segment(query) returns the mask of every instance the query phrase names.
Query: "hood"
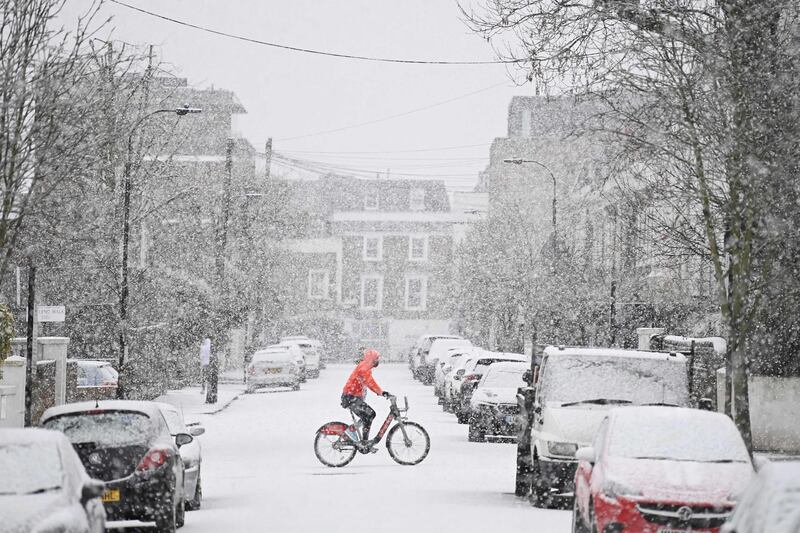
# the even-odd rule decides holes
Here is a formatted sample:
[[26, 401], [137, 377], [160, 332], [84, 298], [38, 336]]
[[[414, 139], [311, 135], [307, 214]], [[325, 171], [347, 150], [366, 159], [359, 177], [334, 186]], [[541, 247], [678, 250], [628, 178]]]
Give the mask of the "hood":
[[486, 403], [499, 404], [510, 404], [517, 405], [517, 388], [503, 387], [480, 387], [474, 391], [473, 397], [478, 401]]
[[66, 503], [64, 495], [60, 491], [31, 495], [0, 496], [0, 521], [4, 532], [16, 533], [31, 532], [43, 520], [52, 514]]
[[607, 459], [606, 477], [640, 493], [642, 499], [682, 503], [731, 504], [745, 490], [754, 471], [750, 463], [706, 463], [685, 461], [615, 458]]
[[542, 433], [541, 438], [554, 441], [575, 443], [579, 446], [590, 446], [602, 421], [612, 406], [598, 405], [582, 405], [569, 407], [559, 407], [547, 406], [542, 411], [542, 423], [538, 430]]
[[365, 351], [364, 356], [363, 362], [367, 364], [369, 368], [376, 366], [376, 364], [379, 359], [380, 355], [377, 350], [370, 349]]

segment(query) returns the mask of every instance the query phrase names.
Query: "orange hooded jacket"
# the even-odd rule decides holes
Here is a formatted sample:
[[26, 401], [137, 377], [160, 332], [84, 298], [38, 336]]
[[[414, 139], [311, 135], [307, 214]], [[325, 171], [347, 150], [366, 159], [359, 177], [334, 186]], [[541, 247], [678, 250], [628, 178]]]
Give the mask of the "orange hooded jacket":
[[376, 395], [380, 395], [384, 392], [372, 377], [372, 370], [379, 358], [379, 353], [375, 350], [367, 350], [364, 354], [364, 359], [356, 367], [351, 374], [346, 383], [343, 390], [343, 394], [364, 398], [366, 391], [365, 387], [371, 389]]

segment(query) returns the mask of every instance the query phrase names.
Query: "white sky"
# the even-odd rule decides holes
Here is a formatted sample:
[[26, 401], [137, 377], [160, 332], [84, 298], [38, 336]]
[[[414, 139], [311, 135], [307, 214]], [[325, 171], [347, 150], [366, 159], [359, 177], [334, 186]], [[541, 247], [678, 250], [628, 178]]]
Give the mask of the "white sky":
[[[514, 87], [504, 65], [446, 66], [384, 64], [316, 56], [237, 41], [161, 20], [110, 2], [103, 7], [102, 16], [112, 17], [113, 38], [135, 44], [156, 44], [162, 59], [198, 88], [212, 86], [233, 90], [249, 113], [237, 124], [242, 133], [261, 151], [267, 138], [273, 137], [275, 150], [294, 157], [331, 162], [338, 166], [391, 172], [394, 176], [417, 174], [446, 178], [451, 187], [473, 186], [487, 159], [492, 138], [506, 136], [507, 106], [513, 94], [530, 94], [532, 86]], [[389, 2], [370, 0], [327, 1], [301, 0], [268, 1], [256, 0], [124, 0], [132, 5], [177, 19], [221, 31], [282, 44], [359, 55], [434, 60], [495, 60], [491, 45], [465, 27], [455, 0], [411, 0]], [[290, 138], [366, 122], [426, 106], [492, 87], [496, 87], [431, 109], [361, 127], [295, 139]], [[70, 0], [62, 18], [66, 21], [90, 5], [91, 0]], [[479, 145], [453, 150], [395, 153], [390, 152], [460, 146]]]

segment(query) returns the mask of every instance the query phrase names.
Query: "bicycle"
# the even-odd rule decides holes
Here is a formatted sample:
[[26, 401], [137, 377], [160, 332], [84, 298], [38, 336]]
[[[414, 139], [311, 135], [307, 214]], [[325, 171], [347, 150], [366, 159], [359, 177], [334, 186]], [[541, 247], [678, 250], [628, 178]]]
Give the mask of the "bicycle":
[[[420, 424], [409, 421], [403, 414], [409, 410], [408, 399], [404, 398], [406, 408], [399, 408], [395, 396], [389, 396], [390, 411], [374, 440], [376, 445], [386, 433], [386, 445], [391, 458], [400, 464], [409, 466], [419, 464], [428, 454], [430, 447], [430, 439], [428, 433]], [[351, 410], [352, 425], [337, 421], [326, 423], [317, 430], [314, 442], [315, 455], [321, 463], [329, 467], [343, 467], [352, 461], [358, 451], [366, 455], [370, 450], [359, 444], [363, 441], [360, 426], [360, 421]], [[397, 422], [390, 430], [389, 427], [393, 421]]]

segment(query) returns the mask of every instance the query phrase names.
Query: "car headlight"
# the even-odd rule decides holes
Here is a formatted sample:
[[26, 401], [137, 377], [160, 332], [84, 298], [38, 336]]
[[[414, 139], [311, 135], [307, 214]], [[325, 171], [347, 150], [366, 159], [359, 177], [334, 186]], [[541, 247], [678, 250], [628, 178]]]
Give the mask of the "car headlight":
[[603, 493], [610, 498], [615, 499], [619, 496], [640, 496], [642, 495], [641, 491], [615, 480], [606, 479], [603, 485]]
[[549, 441], [548, 444], [548, 450], [550, 454], [558, 456], [567, 457], [574, 457], [575, 454], [578, 448], [577, 444], [573, 443]]

